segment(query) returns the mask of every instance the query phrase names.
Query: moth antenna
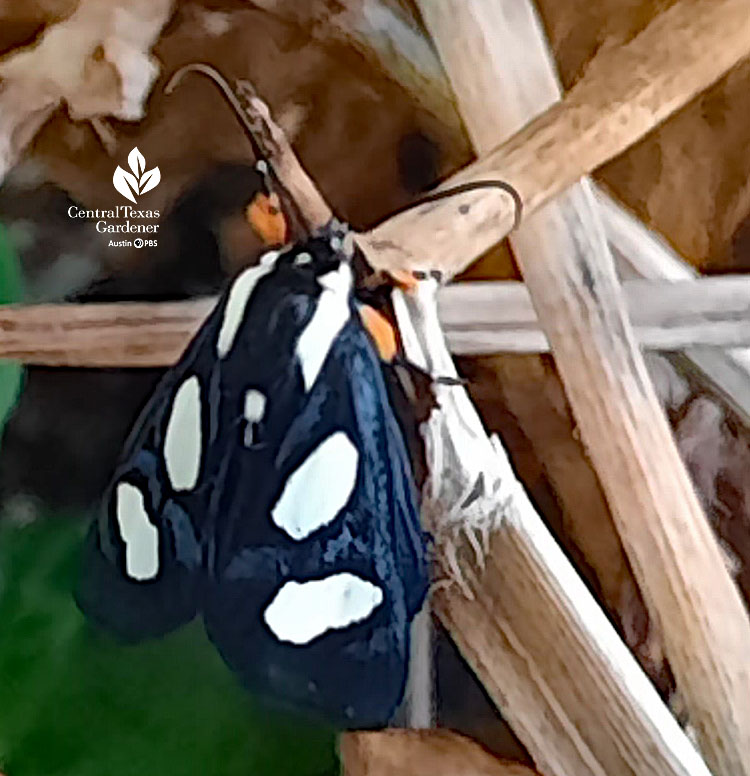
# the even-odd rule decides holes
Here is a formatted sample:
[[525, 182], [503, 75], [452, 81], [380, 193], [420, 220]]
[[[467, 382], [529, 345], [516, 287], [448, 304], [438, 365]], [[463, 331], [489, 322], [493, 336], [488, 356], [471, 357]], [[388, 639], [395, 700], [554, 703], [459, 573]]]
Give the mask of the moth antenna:
[[263, 176], [267, 191], [276, 191], [282, 198], [291, 214], [298, 229], [308, 236], [310, 231], [305, 225], [305, 221], [297, 203], [277, 176], [261, 143], [258, 139], [259, 130], [250, 120], [236, 92], [224, 76], [214, 67], [206, 63], [196, 62], [186, 64], [175, 71], [164, 88], [165, 94], [171, 95], [187, 73], [197, 73], [210, 79], [220, 90], [243, 128], [252, 148], [256, 161], [256, 170]]
[[217, 69], [206, 63], [195, 62], [184, 65], [175, 71], [164, 88], [165, 94], [170, 95], [182, 81], [185, 75], [192, 72], [204, 75], [212, 81], [220, 90], [231, 107], [246, 133], [253, 149], [253, 153], [258, 161], [265, 160], [265, 155], [255, 135], [255, 130], [248, 119], [242, 105], [235, 92], [226, 79]]
[[497, 189], [507, 192], [513, 199], [515, 208], [513, 229], [515, 230], [521, 223], [523, 211], [523, 201], [518, 191], [511, 183], [498, 179], [488, 179], [461, 184], [427, 195], [416, 201], [396, 211], [390, 215], [397, 215], [417, 207], [468, 192], [484, 189]]

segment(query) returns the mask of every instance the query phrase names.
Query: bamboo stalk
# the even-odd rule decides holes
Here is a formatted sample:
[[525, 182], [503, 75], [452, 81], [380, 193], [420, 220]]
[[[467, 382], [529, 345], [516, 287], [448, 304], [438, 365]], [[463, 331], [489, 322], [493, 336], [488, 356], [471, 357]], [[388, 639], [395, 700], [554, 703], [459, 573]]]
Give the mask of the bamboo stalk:
[[[207, 298], [180, 302], [160, 303], [116, 303], [50, 304], [0, 307], [0, 357], [37, 365], [98, 368], [119, 367], [156, 367], [174, 364], [207, 315], [215, 300]], [[729, 276], [680, 281], [629, 280], [622, 285], [638, 343], [646, 349], [675, 351], [694, 347], [713, 348], [750, 346], [750, 276]], [[499, 353], [539, 353], [549, 351], [548, 339], [540, 326], [525, 285], [512, 281], [453, 284], [441, 290], [438, 300], [441, 323], [452, 352], [458, 355], [483, 355]]]
[[[714, 82], [750, 53], [750, 15], [747, 0], [682, 0], [657, 16], [638, 36], [617, 49], [601, 49], [584, 75], [566, 96], [496, 149], [484, 148], [484, 157], [452, 177], [447, 184], [501, 178], [513, 184], [523, 199], [526, 217], [582, 177], [621, 153]], [[372, 263], [380, 269], [413, 268], [439, 269], [453, 276], [511, 231], [516, 210], [511, 197], [500, 191], [482, 190], [418, 207], [391, 218], [364, 236]], [[439, 10], [443, 3], [433, 3]]]
[[[750, 672], [746, 669], [750, 647], [750, 623], [682, 463], [636, 345], [589, 182], [584, 181], [535, 214], [511, 238], [530, 295], [553, 348], [559, 370], [590, 455], [606, 493], [626, 549], [651, 610], [661, 626], [667, 653], [699, 735], [703, 752], [717, 775], [750, 774]], [[534, 88], [508, 82], [508, 61], [526, 60], [541, 42], [528, 39], [529, 24], [518, 21], [532, 6], [520, 10], [517, 0], [446, 0], [438, 5], [424, 0], [419, 5], [458, 98], [460, 110], [480, 154], [487, 151], [500, 132], [511, 133], [545, 107], [548, 111], [504, 145], [506, 161], [516, 164], [530, 144], [538, 149], [538, 173], [510, 179], [519, 186], [531, 210], [544, 199], [565, 165], [556, 162], [623, 139], [635, 128], [672, 111], [701, 78], [718, 76], [750, 47], [750, 19], [747, 2], [684, 0], [659, 16], [619, 53], [600, 57], [563, 103], [547, 108], [558, 85], [551, 67], [546, 82], [538, 70]], [[728, 46], [733, 54], [724, 59], [724, 32], [707, 26], [710, 20], [737, 23]], [[619, 127], [596, 117], [600, 110], [608, 119], [621, 118]], [[527, 182], [533, 179], [540, 185], [532, 195]]]

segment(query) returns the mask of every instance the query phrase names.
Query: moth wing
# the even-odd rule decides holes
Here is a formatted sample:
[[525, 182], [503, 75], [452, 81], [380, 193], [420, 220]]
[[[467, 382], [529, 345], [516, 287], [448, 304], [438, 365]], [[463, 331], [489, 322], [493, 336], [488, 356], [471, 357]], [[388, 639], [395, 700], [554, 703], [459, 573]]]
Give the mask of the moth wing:
[[209, 634], [229, 664], [260, 694], [351, 727], [381, 726], [389, 719], [403, 694], [408, 658], [409, 625], [427, 590], [426, 561], [407, 453], [388, 400], [379, 361], [351, 303], [351, 272], [323, 239], [295, 247], [284, 259], [240, 276], [222, 299], [178, 365], [166, 375], [132, 434], [100, 515], [89, 535], [79, 602], [92, 617], [124, 637], [133, 639], [165, 632], [202, 611]]
[[326, 718], [342, 727], [379, 727], [391, 718], [403, 695], [408, 665], [410, 621], [422, 604], [428, 585], [426, 552], [407, 452], [389, 401], [378, 358], [359, 320], [352, 316], [332, 343], [320, 375], [275, 446], [249, 451], [233, 460], [231, 478], [235, 482], [249, 481], [258, 470], [263, 473], [253, 489], [225, 488], [221, 511], [226, 527], [219, 532], [226, 542], [207, 601], [205, 615], [208, 632], [225, 658], [253, 691], [274, 701]]
[[[216, 511], [232, 457], [243, 447], [248, 424], [245, 414], [249, 387], [288, 372], [295, 331], [313, 307], [302, 287], [290, 288], [275, 277], [275, 253], [264, 263], [244, 271], [226, 291], [176, 366], [167, 372], [141, 414], [127, 442], [99, 512], [88, 533], [76, 597], [80, 608], [93, 620], [127, 641], [160, 635], [192, 619], [200, 611], [206, 577], [210, 575], [216, 552]], [[286, 269], [285, 277], [297, 277]]]

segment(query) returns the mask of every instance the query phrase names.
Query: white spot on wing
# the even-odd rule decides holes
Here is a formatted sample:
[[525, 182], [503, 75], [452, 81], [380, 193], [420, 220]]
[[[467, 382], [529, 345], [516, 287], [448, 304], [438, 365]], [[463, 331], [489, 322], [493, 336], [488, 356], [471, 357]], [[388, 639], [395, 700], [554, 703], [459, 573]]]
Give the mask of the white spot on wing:
[[274, 267], [277, 260], [281, 252], [276, 250], [272, 250], [267, 252], [262, 255], [259, 261], [260, 265], [271, 268]]
[[266, 398], [264, 394], [256, 389], [248, 389], [245, 395], [244, 412], [244, 416], [248, 424], [245, 431], [244, 443], [247, 447], [253, 444], [254, 425], [264, 418], [266, 403]]
[[174, 397], [165, 436], [163, 452], [166, 468], [172, 487], [176, 490], [189, 490], [195, 487], [198, 479], [202, 454], [202, 437], [200, 384], [197, 376], [193, 375], [181, 384]]
[[258, 281], [264, 276], [273, 270], [279, 252], [271, 250], [262, 257], [258, 266], [251, 267], [243, 271], [234, 282], [231, 288], [224, 311], [224, 314], [216, 345], [218, 358], [223, 358], [230, 352], [243, 318], [247, 304]]
[[329, 630], [343, 628], [367, 618], [383, 602], [383, 594], [380, 588], [368, 581], [345, 571], [322, 579], [303, 582], [289, 581], [284, 584], [264, 612], [265, 623], [279, 640], [299, 645], [306, 644]]
[[357, 450], [344, 432], [338, 431], [324, 440], [287, 479], [284, 489], [271, 514], [273, 522], [295, 540], [300, 540], [333, 521], [348, 501], [355, 486], [359, 456]]
[[349, 298], [352, 277], [349, 265], [342, 262], [338, 270], [330, 272], [317, 278], [323, 288], [314, 314], [300, 336], [296, 350], [302, 372], [305, 389], [309, 390], [317, 377], [334, 340], [343, 327], [350, 315]]
[[150, 521], [145, 507], [143, 495], [139, 488], [127, 482], [120, 482], [116, 489], [116, 515], [121, 536], [126, 546], [125, 563], [128, 576], [139, 581], [146, 581], [156, 576], [159, 564], [158, 547], [158, 531]]

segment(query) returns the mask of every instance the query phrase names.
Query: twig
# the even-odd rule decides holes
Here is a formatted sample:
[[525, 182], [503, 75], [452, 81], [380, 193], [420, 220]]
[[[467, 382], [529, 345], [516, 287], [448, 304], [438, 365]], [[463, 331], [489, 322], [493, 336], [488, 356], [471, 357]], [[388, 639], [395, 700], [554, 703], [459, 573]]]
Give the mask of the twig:
[[[656, 280], [682, 281], [697, 278], [700, 274], [658, 235], [602, 190], [597, 189], [596, 196], [610, 244], [615, 252], [624, 277], [636, 276]], [[700, 380], [713, 386], [750, 428], [750, 348], [725, 350], [716, 348], [691, 347], [685, 354], [684, 363], [694, 371]]]
[[38, 365], [103, 368], [108, 367], [149, 367], [170, 365], [176, 362], [210, 310], [214, 299], [167, 303], [79, 304], [12, 306], [0, 306], [0, 356]]
[[[88, 367], [159, 367], [175, 363], [209, 311], [213, 299], [166, 303], [113, 303], [57, 304], [0, 307], [0, 356], [38, 365]], [[739, 276], [704, 278], [679, 282], [634, 280], [624, 283], [625, 295], [639, 344], [648, 349], [681, 350], [685, 348], [750, 346], [750, 277]], [[437, 299], [441, 323], [452, 353], [459, 355], [547, 352], [549, 346], [525, 287], [520, 282], [507, 281], [456, 284], [442, 289]]]

